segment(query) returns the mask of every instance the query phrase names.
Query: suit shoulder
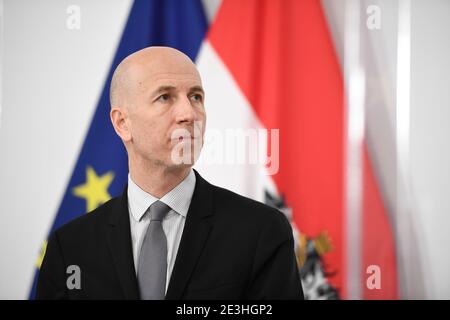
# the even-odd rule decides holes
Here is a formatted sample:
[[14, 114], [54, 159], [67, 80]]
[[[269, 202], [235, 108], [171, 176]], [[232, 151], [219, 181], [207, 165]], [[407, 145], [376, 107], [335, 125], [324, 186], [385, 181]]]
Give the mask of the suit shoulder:
[[101, 224], [106, 222], [113, 208], [117, 205], [118, 197], [111, 199], [92, 211], [82, 215], [68, 222], [56, 229], [54, 233], [60, 236], [64, 237], [68, 236], [77, 235], [77, 237], [81, 237], [87, 233], [91, 231], [95, 231]]
[[251, 223], [274, 224], [282, 228], [290, 230], [290, 225], [287, 219], [283, 213], [277, 209], [263, 203], [238, 194], [230, 190], [213, 185], [214, 193], [214, 200], [216, 211], [223, 212], [232, 217], [236, 217], [241, 221], [251, 221]]

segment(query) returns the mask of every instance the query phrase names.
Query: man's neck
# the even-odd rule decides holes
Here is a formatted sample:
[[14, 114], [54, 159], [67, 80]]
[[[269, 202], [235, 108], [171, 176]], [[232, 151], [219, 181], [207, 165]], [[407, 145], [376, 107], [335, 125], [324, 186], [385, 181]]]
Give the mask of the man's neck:
[[159, 166], [149, 168], [135, 167], [130, 164], [130, 175], [133, 182], [146, 192], [160, 199], [167, 193], [173, 189], [187, 177], [192, 167], [179, 167], [171, 168]]

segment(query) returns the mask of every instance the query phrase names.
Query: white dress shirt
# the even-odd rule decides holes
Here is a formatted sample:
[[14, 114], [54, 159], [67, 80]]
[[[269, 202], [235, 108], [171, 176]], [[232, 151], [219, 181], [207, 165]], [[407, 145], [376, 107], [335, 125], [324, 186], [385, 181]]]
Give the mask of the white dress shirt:
[[191, 201], [195, 186], [196, 178], [192, 168], [187, 177], [173, 189], [159, 199], [146, 192], [133, 182], [129, 174], [128, 177], [128, 188], [127, 192], [128, 198], [128, 206], [130, 217], [130, 223], [134, 263], [136, 272], [138, 271], [140, 249], [146, 232], [150, 222], [150, 217], [148, 214], [144, 216], [147, 210], [155, 201], [159, 200], [172, 208], [162, 221], [162, 226], [167, 239], [167, 244], [168, 254], [167, 259], [166, 288], [166, 293], [176, 258], [188, 211]]

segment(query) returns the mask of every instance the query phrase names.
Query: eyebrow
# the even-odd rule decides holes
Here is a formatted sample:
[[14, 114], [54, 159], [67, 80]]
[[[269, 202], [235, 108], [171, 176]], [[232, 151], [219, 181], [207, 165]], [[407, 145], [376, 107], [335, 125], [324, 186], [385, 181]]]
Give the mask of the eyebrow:
[[[164, 85], [157, 88], [151, 95], [151, 97], [154, 97], [158, 95], [159, 94], [166, 93], [164, 92], [176, 91], [176, 87], [168, 85]], [[198, 86], [194, 86], [189, 89], [189, 93], [198, 92], [200, 92], [203, 96], [205, 95], [204, 91], [202, 87], [197, 85]]]
[[195, 86], [191, 88], [190, 88], [189, 92], [191, 93], [195, 92], [199, 92], [204, 96], [205, 94], [203, 88], [200, 86]]
[[158, 95], [159, 94], [170, 91], [174, 91], [177, 89], [173, 86], [160, 86], [153, 92], [151, 96], [154, 97]]

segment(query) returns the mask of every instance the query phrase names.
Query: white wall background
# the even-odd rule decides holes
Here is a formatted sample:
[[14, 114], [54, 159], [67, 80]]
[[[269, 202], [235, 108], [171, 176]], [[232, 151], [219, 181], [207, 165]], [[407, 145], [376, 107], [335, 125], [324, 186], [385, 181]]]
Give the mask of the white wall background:
[[411, 70], [412, 74], [411, 89], [411, 171], [412, 185], [417, 221], [421, 227], [423, 238], [418, 240], [426, 250], [426, 254], [423, 269], [428, 287], [428, 297], [436, 299], [444, 298], [450, 299], [450, 195], [450, 128], [448, 124], [450, 117], [450, 2], [445, 0], [436, 0], [432, 1], [418, 0], [413, 2], [412, 11]]
[[[40, 243], [46, 236], [64, 191], [102, 87], [130, 7], [131, 0], [78, 0], [74, 1], [28, 0], [3, 0], [3, 13], [0, 17], [3, 25], [1, 73], [3, 85], [0, 118], [0, 299], [26, 299], [30, 287]], [[409, 298], [450, 298], [450, 254], [446, 244], [450, 242], [450, 198], [447, 193], [450, 188], [450, 146], [448, 141], [450, 129], [446, 122], [450, 117], [450, 60], [450, 21], [447, 17], [450, 13], [450, 2], [443, 0], [412, 0], [411, 57], [411, 159], [410, 187], [414, 196], [411, 217], [417, 232], [418, 257], [406, 257], [415, 264], [402, 266], [421, 273], [424, 287], [405, 290]], [[397, 1], [374, 1], [364, 3], [377, 4], [382, 8], [383, 25], [379, 33], [366, 33], [371, 50], [366, 59], [373, 62], [371, 74], [377, 74], [382, 81], [371, 92], [384, 103], [383, 117], [371, 125], [372, 136], [380, 136], [395, 124], [396, 60]], [[395, 181], [391, 177], [395, 170], [395, 159], [390, 156], [393, 146], [391, 141], [385, 139], [372, 143], [380, 180], [391, 206], [395, 206]], [[342, 29], [344, 1], [323, 0], [341, 58]], [[81, 30], [66, 29], [67, 7], [72, 4], [80, 5], [81, 12]], [[414, 281], [414, 273], [409, 272], [409, 282]]]

